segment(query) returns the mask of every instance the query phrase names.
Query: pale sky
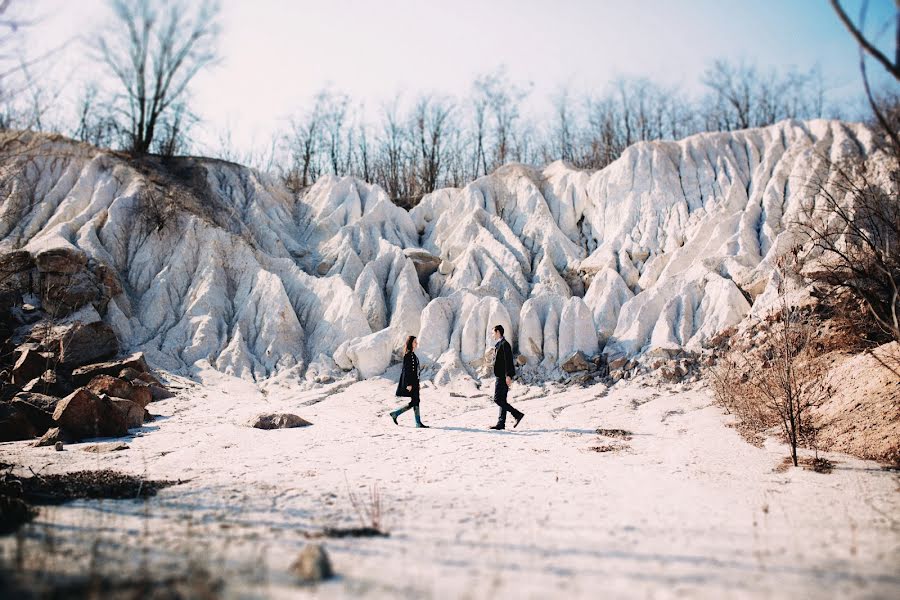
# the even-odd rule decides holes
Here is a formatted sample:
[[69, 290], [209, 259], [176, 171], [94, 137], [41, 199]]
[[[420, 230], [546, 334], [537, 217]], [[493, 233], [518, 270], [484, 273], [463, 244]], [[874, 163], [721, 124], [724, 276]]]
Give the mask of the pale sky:
[[[222, 4], [221, 63], [194, 79], [192, 108], [204, 120], [194, 132], [199, 146], [214, 144], [220, 130], [230, 128], [237, 146], [264, 146], [286, 126], [288, 118], [309, 106], [312, 96], [327, 84], [374, 108], [399, 93], [433, 92], [464, 96], [476, 76], [504, 64], [513, 80], [532, 83], [535, 111], [564, 85], [578, 92], [599, 90], [618, 76], [645, 76], [660, 83], [681, 85], [686, 92], [699, 92], [702, 71], [715, 59], [747, 60], [763, 67], [822, 67], [830, 98], [843, 102], [857, 99], [861, 91], [857, 49], [825, 0], [632, 0], [626, 1], [576, 0], [455, 0], [451, 2], [400, 0], [332, 0], [326, 1], [224, 0]], [[33, 0], [44, 17], [33, 33], [35, 48], [79, 36], [86, 38], [108, 15], [104, 0]], [[867, 27], [889, 46], [894, 29], [885, 26], [893, 13], [895, 0], [870, 0]], [[95, 67], [85, 61], [85, 49], [75, 42], [66, 48], [59, 62], [68, 82], [88, 78]], [[852, 16], [859, 14], [860, 0], [843, 0]]]

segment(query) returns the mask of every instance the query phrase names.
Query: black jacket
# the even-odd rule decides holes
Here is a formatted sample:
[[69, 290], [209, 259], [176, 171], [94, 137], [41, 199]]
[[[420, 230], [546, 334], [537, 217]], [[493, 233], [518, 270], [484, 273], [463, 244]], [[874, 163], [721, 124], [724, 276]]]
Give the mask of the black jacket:
[[[414, 392], [418, 392], [419, 388], [419, 362], [415, 353], [411, 351], [405, 354], [403, 361], [403, 365], [396, 393], [397, 396], [411, 396]], [[412, 386], [412, 393], [406, 389], [409, 386]]]
[[513, 353], [509, 342], [504, 338], [502, 338], [496, 352], [493, 370], [496, 377], [503, 378], [507, 376], [511, 377], [515, 377], [515, 368], [513, 358]]

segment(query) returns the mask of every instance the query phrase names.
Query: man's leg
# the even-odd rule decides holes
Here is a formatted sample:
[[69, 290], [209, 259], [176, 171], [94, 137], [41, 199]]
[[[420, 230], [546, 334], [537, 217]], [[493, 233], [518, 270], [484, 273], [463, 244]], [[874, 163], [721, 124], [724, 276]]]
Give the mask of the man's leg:
[[505, 381], [499, 377], [495, 379], [494, 402], [500, 407], [499, 412], [498, 421], [494, 429], [504, 429], [508, 405], [506, 400], [508, 389]]

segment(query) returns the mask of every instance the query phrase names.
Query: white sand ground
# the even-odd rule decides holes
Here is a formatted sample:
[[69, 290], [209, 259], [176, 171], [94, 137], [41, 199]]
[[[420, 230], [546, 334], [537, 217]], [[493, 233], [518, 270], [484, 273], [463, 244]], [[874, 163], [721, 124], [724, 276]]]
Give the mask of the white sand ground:
[[[397, 404], [390, 379], [375, 378], [334, 393], [279, 390], [263, 394], [246, 382], [211, 372], [201, 374], [205, 383], [176, 398], [151, 405], [151, 411], [165, 416], [134, 435], [129, 450], [95, 456], [71, 444], [64, 453], [19, 443], [0, 445], [0, 461], [19, 463], [44, 473], [106, 467], [168, 479], [190, 479], [145, 503], [126, 501], [78, 502], [59, 508], [43, 508], [35, 523], [25, 528], [25, 549], [45, 548], [49, 536], [70, 565], [85, 564], [89, 542], [98, 539], [102, 567], [123, 573], [122, 561], [181, 566], [191, 558], [226, 576], [226, 597], [322, 597], [546, 598], [550, 597], [723, 598], [898, 598], [900, 589], [900, 476], [873, 463], [829, 454], [838, 464], [831, 475], [796, 469], [773, 471], [787, 451], [778, 443], [759, 449], [741, 440], [707, 390], [659, 389], [632, 384], [611, 388], [514, 388], [511, 401], [527, 413], [519, 429], [499, 433], [485, 429], [497, 417], [487, 389], [423, 390], [423, 416], [432, 429], [414, 430], [410, 411], [396, 428], [385, 413]], [[381, 492], [388, 539], [332, 539], [325, 542], [339, 578], [316, 587], [295, 587], [286, 569], [306, 541], [303, 534], [325, 527], [359, 524], [348, 498], [348, 487], [363, 495], [376, 482]], [[309, 428], [260, 432], [240, 425], [255, 412], [289, 410], [315, 423]], [[597, 436], [596, 428], [621, 428], [634, 433], [628, 441]], [[605, 443], [620, 449], [601, 453], [589, 449]], [[2, 545], [9, 551], [15, 542], [7, 536]]]

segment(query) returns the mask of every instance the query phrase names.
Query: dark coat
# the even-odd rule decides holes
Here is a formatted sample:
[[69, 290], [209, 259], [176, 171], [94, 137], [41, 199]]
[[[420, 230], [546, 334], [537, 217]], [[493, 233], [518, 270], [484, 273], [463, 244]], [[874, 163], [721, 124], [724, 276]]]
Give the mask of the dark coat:
[[[403, 367], [397, 388], [396, 395], [409, 397], [418, 392], [419, 388], [419, 362], [415, 353], [411, 351], [405, 354], [403, 361]], [[409, 386], [412, 386], [412, 392], [405, 389]]]
[[515, 368], [511, 346], [505, 338], [502, 338], [497, 348], [493, 370], [495, 376], [500, 378], [511, 377], [515, 377]]

